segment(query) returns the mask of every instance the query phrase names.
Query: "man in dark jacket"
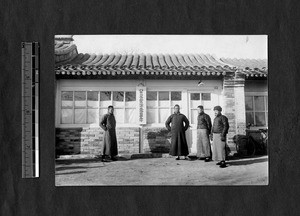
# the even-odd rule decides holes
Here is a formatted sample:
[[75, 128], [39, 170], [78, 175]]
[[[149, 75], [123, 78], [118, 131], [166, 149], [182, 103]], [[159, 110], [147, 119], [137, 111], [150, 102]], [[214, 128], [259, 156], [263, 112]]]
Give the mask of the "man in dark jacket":
[[116, 121], [113, 112], [115, 111], [114, 110], [113, 106], [108, 106], [108, 113], [103, 116], [100, 122], [100, 127], [105, 131], [104, 136], [104, 141], [102, 151], [102, 160], [103, 162], [107, 162], [107, 160], [105, 158], [106, 155], [111, 157], [110, 158], [113, 160], [117, 160], [116, 157], [117, 154], [118, 156], [118, 151], [116, 133], [116, 129], [115, 131], [116, 125]]
[[211, 149], [210, 145], [209, 136], [211, 129], [212, 125], [210, 116], [205, 113], [204, 114], [204, 109], [202, 105], [201, 104], [198, 108], [197, 128], [197, 155], [198, 159], [205, 159], [205, 163], [206, 162], [210, 161], [211, 153]]
[[[165, 123], [166, 128], [170, 131], [171, 131], [171, 144], [170, 155], [175, 156], [177, 156], [176, 160], [180, 160], [180, 156], [184, 156], [184, 159], [190, 160], [187, 156], [189, 154], [188, 147], [186, 139], [185, 132], [189, 127], [189, 122], [185, 115], [181, 114], [179, 105], [175, 105], [174, 108], [174, 114], [173, 114], [169, 117]], [[170, 125], [171, 122], [171, 127]]]
[[214, 161], [218, 161], [217, 166], [218, 164], [222, 168], [226, 167], [225, 158], [226, 135], [227, 135], [229, 127], [228, 118], [225, 116], [221, 114], [222, 109], [219, 105], [214, 107], [215, 117], [212, 128], [213, 140], [213, 148], [212, 157]]

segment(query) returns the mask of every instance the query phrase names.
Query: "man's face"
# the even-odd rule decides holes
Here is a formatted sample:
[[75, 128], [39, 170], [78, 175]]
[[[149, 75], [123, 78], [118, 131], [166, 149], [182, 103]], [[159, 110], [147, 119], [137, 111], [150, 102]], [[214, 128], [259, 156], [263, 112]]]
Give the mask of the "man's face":
[[110, 114], [113, 114], [114, 110], [114, 108], [109, 108], [108, 111]]
[[218, 110], [214, 110], [215, 116], [216, 116], [222, 112]]
[[202, 108], [198, 108], [198, 113], [202, 113], [204, 110]]
[[180, 109], [180, 107], [179, 106], [175, 106], [174, 108], [174, 112], [177, 113], [179, 113]]

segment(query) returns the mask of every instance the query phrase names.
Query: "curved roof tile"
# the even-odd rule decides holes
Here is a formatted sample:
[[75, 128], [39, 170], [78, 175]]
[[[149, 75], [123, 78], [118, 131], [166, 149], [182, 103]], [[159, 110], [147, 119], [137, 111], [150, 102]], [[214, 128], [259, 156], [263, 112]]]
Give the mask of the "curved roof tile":
[[[253, 76], [267, 76], [267, 59], [240, 59], [224, 58], [218, 59], [216, 56], [208, 54], [171, 54], [173, 55], [165, 54], [122, 54], [86, 54], [80, 53], [72, 57], [72, 60], [56, 62], [56, 73], [60, 74], [60, 70], [65, 70], [67, 74], [72, 70], [77, 70], [76, 75], [78, 71], [82, 71], [85, 74], [159, 74], [182, 75], [223, 75], [229, 71], [233, 72], [238, 69], [242, 69], [242, 73]], [[60, 43], [55, 45], [57, 50], [65, 50], [67, 46], [64, 44]]]

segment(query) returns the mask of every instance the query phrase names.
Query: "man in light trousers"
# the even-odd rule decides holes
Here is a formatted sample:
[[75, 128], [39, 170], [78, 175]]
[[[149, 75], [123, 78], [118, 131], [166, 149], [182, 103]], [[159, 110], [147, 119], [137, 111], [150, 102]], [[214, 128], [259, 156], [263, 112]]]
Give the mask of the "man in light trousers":
[[212, 158], [214, 161], [218, 161], [217, 165], [220, 165], [221, 169], [226, 167], [225, 159], [226, 155], [225, 146], [226, 148], [226, 136], [228, 132], [229, 127], [228, 118], [225, 116], [221, 114], [222, 110], [223, 109], [219, 106], [215, 106], [214, 108], [215, 116], [213, 124], [212, 131], [213, 137], [212, 135], [213, 143], [213, 147]]
[[205, 160], [205, 162], [209, 162], [211, 157], [211, 148], [210, 143], [209, 136], [211, 129], [212, 125], [210, 116], [208, 114], [204, 113], [204, 108], [201, 104], [198, 108], [197, 128], [197, 158], [200, 160]]

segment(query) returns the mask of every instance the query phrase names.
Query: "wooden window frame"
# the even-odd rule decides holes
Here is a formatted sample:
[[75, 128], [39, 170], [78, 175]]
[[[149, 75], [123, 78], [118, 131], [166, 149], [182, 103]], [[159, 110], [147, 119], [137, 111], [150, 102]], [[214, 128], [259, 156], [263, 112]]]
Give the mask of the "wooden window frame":
[[[269, 121], [268, 114], [268, 99], [267, 101], [268, 93], [266, 92], [245, 92], [245, 97], [251, 97], [252, 99], [253, 106], [253, 110], [249, 111], [246, 110], [246, 103], [245, 106], [245, 113], [253, 113], [253, 119], [254, 125], [249, 128], [253, 129], [268, 128], [268, 119]], [[255, 114], [256, 112], [254, 96], [255, 97], [257, 96], [263, 96], [264, 102], [264, 111], [256, 111], [259, 112], [264, 112], [265, 116], [265, 121], [267, 123], [263, 126], [257, 126], [256, 123]], [[247, 126], [247, 121], [246, 124]]]

